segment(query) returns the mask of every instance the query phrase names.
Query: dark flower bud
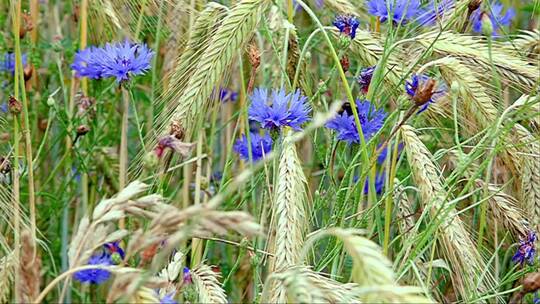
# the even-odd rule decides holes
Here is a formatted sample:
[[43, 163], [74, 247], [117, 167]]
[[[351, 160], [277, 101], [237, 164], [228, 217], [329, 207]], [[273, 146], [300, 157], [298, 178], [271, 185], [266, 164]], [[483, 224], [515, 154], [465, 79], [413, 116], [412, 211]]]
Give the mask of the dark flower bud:
[[10, 96], [9, 99], [8, 103], [8, 107], [11, 113], [14, 114], [19, 114], [22, 110], [22, 105], [14, 96]]
[[413, 100], [417, 106], [421, 106], [425, 104], [430, 101], [432, 97], [435, 92], [436, 81], [432, 79], [428, 79], [425, 84], [417, 89], [414, 96], [413, 95]]
[[181, 124], [177, 122], [173, 122], [172, 121], [171, 126], [170, 134], [180, 140], [183, 140], [185, 135], [185, 131]]
[[470, 0], [469, 5], [468, 3], [468, 8], [470, 12], [477, 10], [480, 6], [482, 2], [482, 0]]
[[78, 126], [76, 130], [77, 136], [83, 136], [89, 132], [90, 130], [90, 128], [86, 125], [81, 125], [79, 126]]
[[46, 119], [40, 119], [38, 123], [38, 127], [40, 131], [46, 131], [48, 123], [48, 120]]
[[192, 148], [195, 145], [192, 143], [186, 143], [182, 142], [173, 135], [167, 135], [160, 138], [156, 147], [154, 150], [155, 153], [158, 158], [161, 158], [166, 148], [168, 148], [181, 155], [185, 157], [190, 153]]
[[350, 67], [350, 63], [349, 59], [347, 55], [345, 55], [340, 59], [340, 63], [344, 72], [346, 72], [348, 71]]
[[534, 273], [530, 273], [525, 276], [523, 280], [523, 291], [529, 293], [531, 293], [537, 291], [540, 287], [540, 272], [536, 272]]
[[6, 174], [10, 172], [12, 168], [11, 163], [7, 158], [0, 156], [0, 173], [5, 174]]
[[24, 80], [27, 81], [32, 77], [34, 69], [33, 65], [29, 64], [25, 66], [23, 70]]
[[261, 61], [260, 58], [260, 53], [256, 45], [254, 44], [250, 44], [248, 50], [248, 56], [251, 66], [256, 69], [257, 68], [259, 67]]
[[22, 15], [22, 18], [19, 30], [19, 35], [20, 39], [23, 39], [25, 36], [27, 32], [32, 31], [34, 27], [30, 14], [26, 13]]

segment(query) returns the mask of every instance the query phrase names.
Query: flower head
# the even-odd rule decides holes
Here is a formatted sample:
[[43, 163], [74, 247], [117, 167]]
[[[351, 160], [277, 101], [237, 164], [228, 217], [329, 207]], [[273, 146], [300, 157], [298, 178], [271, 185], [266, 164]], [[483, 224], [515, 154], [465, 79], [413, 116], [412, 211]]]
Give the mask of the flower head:
[[405, 85], [405, 89], [408, 95], [413, 99], [416, 104], [420, 106], [418, 114], [424, 111], [428, 108], [429, 104], [434, 103], [438, 99], [444, 95], [446, 91], [446, 87], [442, 85], [435, 87], [435, 81], [428, 76], [423, 74], [419, 75], [415, 74], [411, 76], [411, 81], [406, 81]]
[[237, 101], [238, 97], [238, 93], [232, 90], [231, 90], [224, 88], [220, 88], [219, 93], [219, 100], [224, 103], [229, 102], [233, 102]]
[[367, 4], [369, 13], [375, 16], [380, 17], [380, 21], [384, 23], [388, 20], [392, 21], [395, 24], [404, 24], [413, 19], [420, 11], [420, 0], [370, 0]]
[[160, 303], [161, 304], [178, 304], [178, 302], [174, 300], [175, 293], [174, 291], [172, 292], [167, 294], [159, 299]]
[[125, 258], [125, 254], [124, 250], [120, 247], [119, 242], [120, 241], [116, 241], [114, 242], [106, 243], [103, 245], [104, 247], [107, 251], [109, 255], [117, 254], [123, 259]]
[[[111, 275], [110, 271], [103, 269], [88, 269], [79, 271], [74, 274], [74, 278], [82, 283], [99, 284], [103, 283], [109, 279]], [[92, 255], [88, 261], [88, 265], [96, 265], [109, 266], [113, 264], [110, 255], [104, 253], [100, 255]]]
[[9, 109], [8, 104], [9, 103], [5, 102], [1, 104], [0, 107], [0, 112], [5, 113], [7, 113]]
[[75, 56], [74, 62], [71, 68], [76, 71], [77, 76], [82, 77], [87, 77], [96, 79], [112, 77], [116, 78], [116, 82], [128, 81], [131, 76], [143, 74], [150, 68], [150, 62], [154, 54], [145, 44], [133, 44], [126, 40], [124, 43], [116, 43], [112, 44], [108, 43], [102, 48], [92, 47], [79, 51]]
[[[263, 136], [261, 136], [257, 133], [250, 133], [251, 146], [251, 158], [254, 162], [262, 158], [271, 151], [273, 142], [269, 134], [267, 133]], [[234, 151], [239, 154], [240, 158], [249, 161], [250, 160], [249, 145], [248, 139], [246, 135], [242, 135], [242, 138], [237, 140], [234, 146]]]
[[311, 109], [307, 104], [307, 98], [300, 94], [299, 89], [294, 93], [286, 94], [284, 89], [279, 90], [273, 89], [269, 99], [267, 89], [255, 89], [251, 97], [252, 102], [248, 110], [249, 119], [260, 123], [262, 128], [269, 129], [279, 129], [286, 126], [290, 127], [295, 130], [301, 130], [301, 125], [309, 120], [308, 115]]
[[[383, 171], [384, 172], [377, 173], [375, 179], [375, 188], [376, 194], [380, 195], [383, 191], [384, 186], [385, 182], [385, 172]], [[364, 187], [364, 194], [368, 194], [369, 192], [369, 182], [370, 178], [368, 177], [365, 182]]]
[[372, 67], [363, 68], [360, 72], [359, 76], [357, 77], [357, 81], [359, 85], [362, 92], [362, 93], [367, 94], [376, 66], [372, 66]]
[[349, 38], [354, 39], [356, 34], [356, 31], [359, 25], [359, 21], [358, 20], [355, 16], [349, 15], [338, 15], [333, 22], [333, 25], [337, 27], [341, 33], [345, 35], [351, 37]]
[[504, 6], [499, 3], [495, 3], [490, 6], [489, 11], [484, 11], [480, 8], [476, 9], [471, 15], [471, 20], [473, 32], [482, 33], [482, 18], [488, 18], [493, 28], [492, 36], [496, 36], [499, 29], [503, 26], [509, 26], [512, 20], [515, 15], [515, 10], [512, 8], [507, 9], [505, 15], [503, 12]]
[[522, 265], [526, 262], [533, 265], [536, 253], [536, 247], [535, 245], [537, 238], [536, 232], [530, 231], [524, 240], [520, 240], [517, 252], [515, 254], [512, 258], [512, 262], [513, 261]]
[[191, 284], [192, 282], [191, 272], [189, 268], [188, 267], [184, 267], [183, 270], [183, 283], [186, 284]]
[[[16, 65], [15, 58], [15, 53], [7, 53], [4, 55], [4, 59], [2, 63], [1, 68], [2, 70], [12, 72], [10, 73], [14, 74]], [[22, 61], [22, 65], [25, 66], [27, 63], [27, 55], [23, 53], [21, 57]]]
[[[366, 100], [364, 101], [356, 100], [356, 105], [361, 126], [365, 141], [368, 141], [382, 126], [387, 115], [384, 110], [376, 110], [373, 104]], [[338, 115], [326, 124], [327, 128], [337, 131], [337, 138], [350, 144], [360, 142], [360, 138], [355, 121], [354, 116], [346, 111]]]
[[417, 21], [420, 25], [427, 26], [434, 25], [437, 21], [441, 19], [445, 13], [450, 11], [454, 6], [454, 0], [431, 0], [426, 9], [420, 12], [419, 17], [418, 15]]

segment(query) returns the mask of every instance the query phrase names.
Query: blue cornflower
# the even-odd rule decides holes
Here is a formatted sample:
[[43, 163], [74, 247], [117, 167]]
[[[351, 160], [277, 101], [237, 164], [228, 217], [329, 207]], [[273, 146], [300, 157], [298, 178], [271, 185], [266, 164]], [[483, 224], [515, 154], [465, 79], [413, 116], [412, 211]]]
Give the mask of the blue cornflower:
[[1, 104], [0, 107], [0, 112], [5, 113], [7, 113], [9, 110], [8, 103], [5, 102]]
[[373, 15], [379, 17], [381, 22], [383, 23], [389, 20], [396, 24], [404, 24], [411, 20], [415, 18], [420, 11], [420, 0], [371, 0], [367, 3], [368, 7], [368, 12]]
[[308, 116], [311, 109], [307, 104], [307, 98], [301, 94], [299, 90], [294, 93], [286, 94], [284, 89], [279, 90], [273, 89], [270, 100], [266, 89], [259, 88], [255, 89], [251, 97], [252, 102], [248, 110], [249, 119], [260, 123], [262, 128], [269, 129], [280, 129], [286, 126], [290, 127], [295, 130], [301, 130], [301, 125], [309, 120]]
[[234, 91], [224, 88], [220, 88], [219, 93], [219, 98], [221, 102], [225, 103], [231, 101], [229, 102], [233, 102], [237, 101], [238, 97], [238, 93]]
[[[74, 274], [74, 278], [82, 283], [99, 284], [103, 283], [109, 279], [111, 275], [110, 271], [103, 269], [88, 269], [79, 271]], [[100, 255], [95, 255], [91, 257], [88, 261], [88, 265], [96, 265], [109, 266], [113, 264], [110, 255], [104, 253]]]
[[357, 81], [359, 85], [360, 89], [363, 94], [367, 94], [376, 66], [372, 66], [372, 67], [363, 68], [357, 78]]
[[183, 283], [185, 284], [189, 284], [193, 283], [190, 269], [188, 267], [184, 267], [183, 270]]
[[174, 300], [175, 291], [174, 293], [174, 291], [168, 294], [159, 299], [160, 303], [161, 304], [178, 304], [178, 302]]
[[537, 239], [536, 232], [530, 231], [525, 239], [520, 240], [517, 252], [515, 254], [512, 258], [512, 262], [513, 261], [522, 265], [526, 262], [533, 265], [536, 252], [536, 248], [535, 243]]
[[431, 0], [429, 4], [426, 9], [422, 11], [416, 21], [421, 25], [426, 26], [430, 26], [435, 24], [437, 20], [440, 20], [444, 14], [454, 7], [454, 0]]
[[[393, 147], [389, 147], [388, 144], [380, 153], [377, 158], [377, 163], [381, 165], [383, 165], [385, 161], [387, 156], [389, 153], [389, 149], [392, 149], [393, 151]], [[398, 145], [398, 158], [404, 145], [401, 143], [399, 144]], [[380, 149], [380, 144], [377, 149], [377, 150]]]
[[341, 33], [345, 35], [351, 37], [349, 38], [354, 39], [356, 34], [356, 31], [359, 25], [359, 21], [358, 20], [355, 16], [349, 15], [338, 15], [333, 22], [333, 25], [337, 27]]
[[485, 13], [489, 18], [493, 27], [493, 31], [492, 36], [496, 36], [499, 29], [503, 26], [509, 26], [512, 20], [515, 15], [515, 11], [513, 8], [509, 8], [504, 15], [502, 14], [504, 7], [501, 3], [495, 3], [490, 5], [490, 11], [484, 11], [480, 8], [477, 9], [472, 13], [470, 18], [472, 23], [472, 27], [473, 31], [478, 33], [482, 33], [482, 17]]
[[[423, 89], [425, 85], [430, 78], [429, 76], [423, 74], [417, 75], [418, 74], [413, 74], [410, 81], [406, 81], [405, 85], [405, 89], [408, 95], [412, 98], [414, 98], [418, 91]], [[427, 109], [430, 104], [435, 102], [436, 100], [440, 98], [446, 93], [447, 89], [444, 84], [439, 84], [431, 93], [429, 100], [422, 105], [417, 113], [417, 114], [421, 113]]]
[[[383, 191], [383, 190], [385, 183], [385, 172], [383, 171], [384, 172], [377, 173], [375, 179], [375, 188], [376, 194], [380, 195]], [[368, 177], [365, 182], [364, 187], [364, 194], [368, 194], [369, 190], [369, 177]]]
[[[271, 151], [273, 142], [269, 134], [267, 133], [263, 136], [261, 136], [257, 133], [250, 133], [251, 147], [251, 152], [252, 160], [256, 161], [262, 158]], [[233, 148], [235, 152], [239, 154], [240, 158], [246, 160], [246, 161], [250, 160], [248, 145], [248, 139], [246, 135], [242, 135], [242, 138], [237, 140]]]
[[125, 254], [124, 250], [120, 247], [119, 242], [121, 241], [116, 241], [114, 242], [106, 243], [103, 245], [110, 255], [117, 254], [123, 259], [125, 258]]
[[[387, 115], [385, 111], [381, 109], [380, 110], [376, 110], [373, 104], [366, 100], [364, 102], [357, 99], [356, 102], [357, 110], [365, 141], [369, 141], [372, 136], [380, 130]], [[350, 144], [353, 143], [359, 143], [360, 139], [353, 115], [343, 111], [342, 115], [338, 115], [326, 124], [327, 128], [337, 131], [337, 138]]]
[[112, 77], [116, 78], [117, 82], [127, 81], [131, 76], [143, 74], [150, 68], [150, 62], [154, 54], [145, 44], [133, 44], [126, 40], [124, 43], [116, 43], [112, 44], [108, 43], [102, 48], [94, 47], [90, 47], [84, 50], [79, 51], [75, 56], [74, 62], [71, 69], [75, 70], [78, 77], [87, 77], [96, 79]]
[[[4, 59], [2, 63], [1, 68], [2, 70], [11, 72], [13, 75], [15, 71], [15, 53], [7, 53], [4, 55]], [[22, 65], [25, 66], [27, 63], [27, 55], [22, 53], [21, 57], [22, 61]]]

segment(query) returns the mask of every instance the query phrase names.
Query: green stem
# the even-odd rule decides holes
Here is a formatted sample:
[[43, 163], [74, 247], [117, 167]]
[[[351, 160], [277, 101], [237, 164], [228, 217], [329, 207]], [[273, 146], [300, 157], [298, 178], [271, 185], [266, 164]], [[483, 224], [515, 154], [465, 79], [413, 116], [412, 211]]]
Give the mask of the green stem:
[[[128, 126], [129, 104], [129, 93], [125, 86], [121, 84], [122, 98], [122, 110], [121, 133], [121, 138], [119, 158], [119, 190], [123, 189], [126, 185], [127, 181], [128, 151]], [[122, 218], [120, 221], [120, 228], [124, 228], [124, 221]]]

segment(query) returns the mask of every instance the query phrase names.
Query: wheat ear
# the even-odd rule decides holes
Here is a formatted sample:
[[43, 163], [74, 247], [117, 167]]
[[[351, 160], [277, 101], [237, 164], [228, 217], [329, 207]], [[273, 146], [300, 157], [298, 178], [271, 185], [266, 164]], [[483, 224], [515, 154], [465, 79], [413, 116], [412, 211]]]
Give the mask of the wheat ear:
[[425, 49], [431, 48], [436, 53], [443, 56], [451, 56], [457, 58], [468, 66], [473, 66], [477, 68], [480, 75], [486, 76], [486, 80], [491, 80], [493, 65], [501, 78], [507, 81], [507, 83], [523, 91], [528, 93], [535, 87], [538, 80], [538, 63], [533, 62], [524, 58], [518, 58], [506, 52], [504, 45], [494, 44], [491, 49], [491, 56], [493, 63], [490, 58], [490, 51], [486, 43], [479, 38], [448, 32], [443, 32], [439, 37], [439, 32], [431, 32], [417, 37], [415, 41], [419, 42]]
[[206, 106], [206, 101], [223, 76], [226, 70], [232, 62], [233, 58], [238, 51], [243, 49], [251, 36], [260, 18], [261, 11], [266, 7], [268, 0], [242, 0], [231, 9], [214, 35], [211, 42], [202, 55], [193, 74], [190, 79], [183, 94], [179, 100], [178, 104], [171, 121], [172, 124], [178, 124], [186, 130], [191, 130], [193, 120], [197, 114], [203, 113]]
[[194, 284], [197, 290], [198, 294], [198, 303], [221, 303], [225, 304], [228, 303], [226, 295], [224, 290], [223, 290], [219, 281], [220, 274], [213, 271], [210, 266], [204, 264], [200, 264], [192, 270], [191, 275]]
[[431, 154], [416, 134], [414, 129], [406, 124], [402, 128], [402, 135], [408, 160], [412, 170], [415, 183], [420, 190], [422, 202], [431, 212], [434, 222], [440, 222], [438, 226], [442, 250], [453, 271], [451, 275], [455, 290], [465, 301], [475, 294], [487, 292], [495, 287], [494, 279], [487, 274], [484, 280], [477, 282], [477, 275], [485, 272], [486, 266], [470, 237], [463, 223], [455, 211], [453, 206], [448, 206], [445, 200], [446, 195], [439, 170], [433, 162]]
[[525, 207], [530, 217], [532, 227], [536, 231], [540, 231], [540, 154], [540, 143], [527, 129], [517, 123], [513, 129], [515, 131], [512, 136], [518, 136], [517, 143], [519, 145], [518, 149], [521, 153], [520, 158], [522, 162], [523, 173], [521, 177], [521, 194], [522, 198], [525, 203]]

